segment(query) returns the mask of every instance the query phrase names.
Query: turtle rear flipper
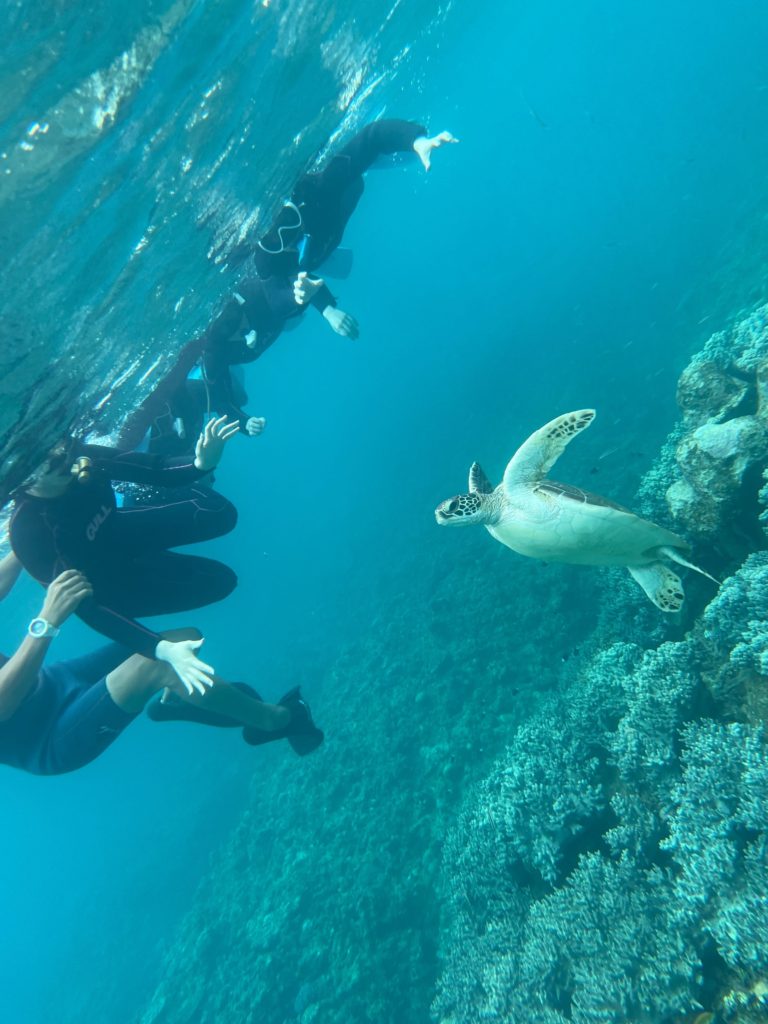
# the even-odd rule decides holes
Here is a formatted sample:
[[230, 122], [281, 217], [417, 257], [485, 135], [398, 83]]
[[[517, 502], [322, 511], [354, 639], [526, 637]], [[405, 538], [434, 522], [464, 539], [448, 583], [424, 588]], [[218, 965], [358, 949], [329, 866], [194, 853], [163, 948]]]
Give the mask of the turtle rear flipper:
[[652, 602], [661, 610], [668, 613], [676, 612], [682, 607], [685, 597], [681, 581], [675, 573], [661, 562], [656, 562], [643, 566], [627, 566], [628, 570], [632, 576], [641, 587]]
[[658, 549], [660, 553], [671, 560], [704, 576], [719, 586], [720, 582], [714, 577], [694, 564], [682, 557], [681, 553], [670, 546], [663, 546]]

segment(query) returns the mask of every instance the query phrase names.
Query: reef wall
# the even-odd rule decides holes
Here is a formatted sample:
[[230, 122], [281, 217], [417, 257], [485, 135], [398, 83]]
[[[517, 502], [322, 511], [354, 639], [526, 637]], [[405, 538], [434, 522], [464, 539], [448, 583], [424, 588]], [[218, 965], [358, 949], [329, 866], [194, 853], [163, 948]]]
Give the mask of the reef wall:
[[451, 545], [415, 553], [363, 639], [342, 651], [323, 683], [320, 702], [328, 743], [303, 762], [274, 747], [259, 751], [251, 805], [225, 849], [218, 852], [164, 965], [164, 976], [138, 1024], [358, 1024], [489, 1024], [670, 1024], [714, 1012], [723, 1021], [752, 1024], [768, 1014], [768, 827], [768, 743], [762, 729], [768, 684], [768, 553], [760, 522], [768, 502], [765, 386], [768, 379], [768, 338], [765, 308], [709, 342], [680, 378], [682, 418], [641, 486], [640, 507], [694, 541], [694, 559], [724, 581], [721, 587], [689, 574], [685, 612], [665, 617], [651, 605], [625, 573], [543, 565], [517, 558], [481, 536], [471, 560], [457, 559]]
[[[768, 742], [762, 724], [768, 709], [768, 554], [764, 537], [768, 443], [768, 308], [762, 307], [728, 331], [714, 335], [681, 375], [677, 394], [683, 416], [642, 485], [639, 503], [647, 513], [673, 524], [709, 556], [713, 571], [732, 571], [700, 614], [704, 591], [697, 582], [677, 639], [648, 650], [623, 641], [596, 651], [522, 727], [470, 799], [447, 841], [443, 872], [444, 908], [440, 946], [442, 968], [432, 1015], [441, 1024], [514, 1021], [518, 1024], [663, 1024], [715, 1013], [717, 1020], [750, 1022], [768, 1019]], [[620, 584], [611, 604], [610, 622], [642, 643], [628, 613], [626, 588]], [[607, 615], [598, 627], [598, 637], [609, 636]]]

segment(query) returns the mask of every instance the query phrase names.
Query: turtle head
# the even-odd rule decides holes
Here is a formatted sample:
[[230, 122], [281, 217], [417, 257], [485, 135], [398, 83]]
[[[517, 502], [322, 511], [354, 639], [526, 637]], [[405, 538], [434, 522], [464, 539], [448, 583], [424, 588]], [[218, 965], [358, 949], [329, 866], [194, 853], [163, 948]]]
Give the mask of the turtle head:
[[440, 525], [472, 525], [484, 523], [487, 517], [487, 511], [484, 507], [483, 495], [479, 493], [470, 493], [456, 496], [439, 504], [435, 511], [436, 522]]

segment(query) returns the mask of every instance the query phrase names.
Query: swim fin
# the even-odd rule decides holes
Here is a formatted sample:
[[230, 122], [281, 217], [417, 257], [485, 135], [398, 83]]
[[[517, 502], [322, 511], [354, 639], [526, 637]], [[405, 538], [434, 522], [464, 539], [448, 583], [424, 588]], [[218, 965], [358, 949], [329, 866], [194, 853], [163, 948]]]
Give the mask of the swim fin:
[[324, 742], [324, 733], [314, 723], [309, 706], [301, 696], [299, 687], [294, 687], [276, 703], [291, 710], [291, 719], [286, 727], [277, 731], [267, 731], [252, 727], [243, 727], [243, 739], [250, 745], [260, 745], [285, 737], [295, 752], [301, 756], [305, 756], [319, 747]]
[[[190, 722], [224, 728], [230, 728], [243, 726], [241, 721], [217, 712], [207, 710], [182, 699], [172, 694], [168, 700], [159, 699], [149, 704], [146, 709], [148, 717], [156, 722], [177, 721]], [[229, 684], [255, 699], [261, 701], [262, 699], [258, 693], [245, 683], [236, 682]]]
[[339, 246], [330, 253], [317, 269], [316, 273], [325, 278], [326, 277], [337, 280], [346, 280], [350, 275], [353, 264], [353, 250], [351, 249]]

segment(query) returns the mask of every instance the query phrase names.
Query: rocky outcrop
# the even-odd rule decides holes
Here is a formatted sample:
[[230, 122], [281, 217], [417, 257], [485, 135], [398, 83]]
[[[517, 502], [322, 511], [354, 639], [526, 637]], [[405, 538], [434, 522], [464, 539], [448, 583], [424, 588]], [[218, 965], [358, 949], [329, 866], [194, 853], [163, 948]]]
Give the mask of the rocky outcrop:
[[675, 528], [694, 541], [716, 547], [725, 561], [741, 558], [759, 541], [759, 526], [755, 512], [761, 497], [762, 475], [768, 462], [768, 306], [761, 307], [730, 330], [714, 334], [681, 374], [676, 397], [683, 419], [646, 479], [642, 491], [647, 506], [652, 504], [656, 513], [672, 518]]

